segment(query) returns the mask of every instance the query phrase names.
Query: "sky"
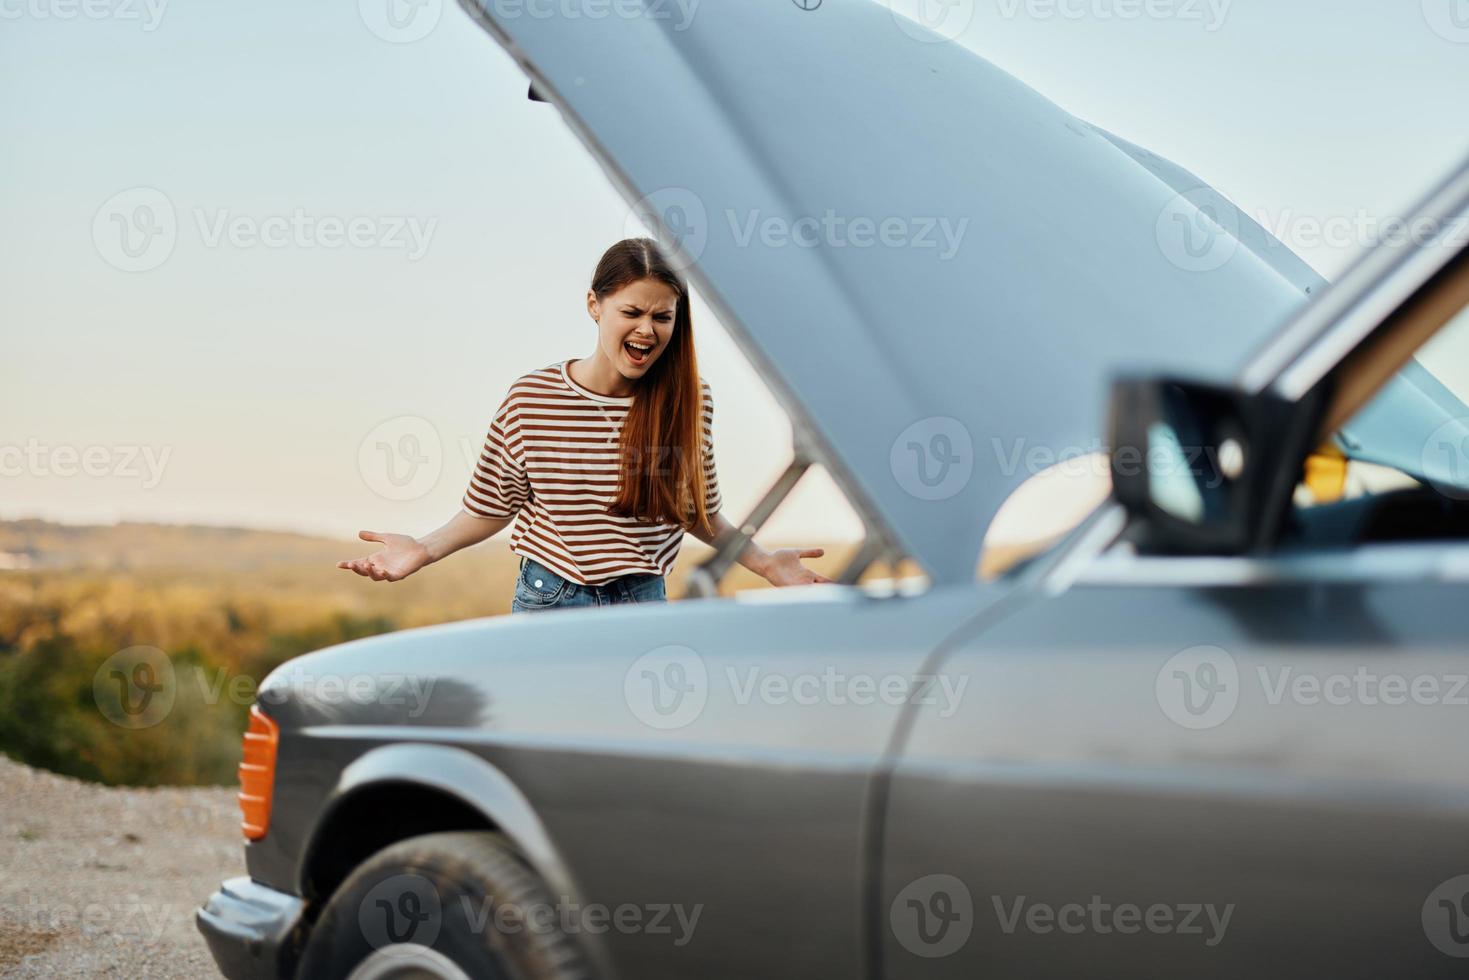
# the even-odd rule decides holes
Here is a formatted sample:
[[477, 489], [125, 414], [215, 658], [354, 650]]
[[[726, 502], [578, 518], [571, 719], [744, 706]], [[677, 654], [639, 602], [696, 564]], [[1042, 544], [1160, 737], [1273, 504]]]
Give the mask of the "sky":
[[[0, 0], [0, 517], [89, 522], [153, 519], [350, 534], [361, 528], [423, 533], [454, 514], [490, 417], [515, 376], [592, 350], [595, 330], [583, 307], [587, 280], [602, 249], [629, 232], [628, 209], [552, 108], [526, 100], [522, 72], [451, 0], [255, 0]], [[1162, 154], [1210, 181], [1330, 279], [1371, 243], [1371, 234], [1469, 153], [1462, 98], [1469, 89], [1469, 0], [952, 0], [941, 29], [1081, 117]], [[717, 320], [695, 302], [701, 370], [715, 391], [717, 453], [728, 512], [747, 510], [790, 459], [787, 419]], [[767, 538], [797, 543], [857, 537], [859, 527], [830, 482], [815, 474], [774, 520]], [[165, 253], [137, 245], [148, 230], [173, 243]], [[120, 209], [140, 223], [117, 226]]]

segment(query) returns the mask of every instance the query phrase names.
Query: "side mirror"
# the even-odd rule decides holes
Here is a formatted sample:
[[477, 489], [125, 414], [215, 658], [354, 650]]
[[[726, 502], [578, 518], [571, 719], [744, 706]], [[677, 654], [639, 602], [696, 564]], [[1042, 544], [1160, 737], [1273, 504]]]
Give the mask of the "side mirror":
[[1268, 394], [1250, 394], [1219, 385], [1165, 378], [1129, 378], [1114, 382], [1110, 411], [1111, 474], [1114, 496], [1134, 518], [1135, 542], [1147, 550], [1179, 553], [1243, 553], [1271, 537], [1301, 476], [1299, 464], [1309, 443], [1314, 416], [1306, 407]]

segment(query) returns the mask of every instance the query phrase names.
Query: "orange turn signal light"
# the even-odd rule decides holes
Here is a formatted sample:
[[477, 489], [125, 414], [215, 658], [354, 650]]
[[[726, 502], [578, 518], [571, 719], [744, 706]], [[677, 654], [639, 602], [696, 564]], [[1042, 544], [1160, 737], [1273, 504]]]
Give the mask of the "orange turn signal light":
[[274, 782], [279, 730], [277, 725], [256, 706], [252, 706], [249, 715], [249, 726], [243, 737], [243, 757], [238, 769], [240, 788], [238, 798], [242, 814], [242, 829], [245, 837], [253, 841], [263, 839], [268, 831]]

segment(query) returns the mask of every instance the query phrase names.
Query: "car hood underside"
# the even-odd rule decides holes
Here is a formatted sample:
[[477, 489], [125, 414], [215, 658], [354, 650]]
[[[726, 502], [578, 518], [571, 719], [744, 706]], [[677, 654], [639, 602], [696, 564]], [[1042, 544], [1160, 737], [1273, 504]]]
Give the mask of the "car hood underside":
[[1078, 119], [960, 45], [939, 39], [872, 0], [826, 3], [809, 10], [789, 1], [613, 4], [609, 17], [577, 18], [490, 0], [462, 2], [526, 70], [538, 94], [556, 106], [628, 200], [646, 213], [792, 416], [796, 428], [866, 520], [880, 526], [938, 582], [972, 580], [984, 530], [1010, 491], [1048, 462], [1099, 449], [1108, 382], [1115, 371], [1168, 371], [1228, 380], [1263, 339], [1322, 283], [1292, 252], [1184, 169]]

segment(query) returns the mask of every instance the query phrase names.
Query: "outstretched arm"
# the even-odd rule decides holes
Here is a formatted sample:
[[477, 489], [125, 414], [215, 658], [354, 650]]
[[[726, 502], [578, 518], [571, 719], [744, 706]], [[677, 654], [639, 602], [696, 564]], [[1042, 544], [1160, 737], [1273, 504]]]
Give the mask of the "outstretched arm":
[[479, 518], [461, 510], [443, 526], [419, 538], [401, 534], [384, 534], [364, 530], [358, 534], [363, 540], [376, 542], [383, 545], [382, 549], [364, 558], [338, 562], [336, 566], [379, 581], [399, 581], [424, 567], [466, 547], [488, 539], [508, 525], [513, 518]]
[[[801, 558], [814, 558], [824, 556], [824, 548], [778, 549], [770, 552], [752, 541], [748, 541], [737, 560], [742, 565], [764, 578], [775, 586], [788, 586], [831, 582], [831, 580], [805, 567], [801, 562]], [[712, 547], [720, 537], [735, 530], [721, 512], [711, 518], [712, 533], [707, 535], [697, 528], [689, 533]]]

